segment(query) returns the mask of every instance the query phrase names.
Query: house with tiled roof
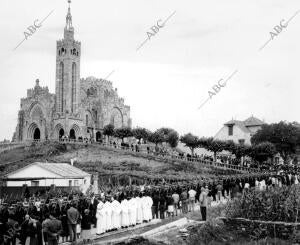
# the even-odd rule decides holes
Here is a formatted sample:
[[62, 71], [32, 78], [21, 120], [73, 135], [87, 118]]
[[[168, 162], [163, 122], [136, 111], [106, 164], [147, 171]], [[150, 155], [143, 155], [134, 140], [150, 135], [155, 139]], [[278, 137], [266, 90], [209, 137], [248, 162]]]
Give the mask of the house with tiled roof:
[[15, 171], [8, 173], [5, 177], [6, 182], [6, 186], [10, 187], [14, 186], [14, 187], [26, 185], [29, 187], [48, 187], [52, 185], [59, 187], [78, 187], [84, 189], [91, 185], [91, 174], [85, 172], [67, 163], [49, 163], [35, 162]]
[[261, 120], [253, 116], [250, 117], [243, 121], [237, 120], [233, 120], [233, 119], [225, 123], [215, 136], [214, 139], [223, 140], [231, 140], [236, 143], [245, 144], [246, 144], [250, 145], [251, 143], [250, 139], [265, 123]]

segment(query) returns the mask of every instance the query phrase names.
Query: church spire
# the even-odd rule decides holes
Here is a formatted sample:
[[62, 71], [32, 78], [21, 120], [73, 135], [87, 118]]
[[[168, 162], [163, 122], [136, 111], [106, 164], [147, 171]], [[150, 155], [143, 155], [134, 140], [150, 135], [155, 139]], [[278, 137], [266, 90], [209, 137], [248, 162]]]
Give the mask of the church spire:
[[72, 18], [70, 4], [71, 4], [71, 0], [68, 0], [69, 5], [68, 10], [68, 12], [66, 16], [66, 25], [64, 29], [64, 39], [69, 40], [74, 40], [74, 29], [72, 25]]
[[69, 5], [68, 10], [68, 12], [66, 18], [66, 27], [64, 27], [68, 30], [69, 30], [73, 29], [72, 24], [72, 18], [70, 4], [71, 4], [71, 0], [68, 0]]

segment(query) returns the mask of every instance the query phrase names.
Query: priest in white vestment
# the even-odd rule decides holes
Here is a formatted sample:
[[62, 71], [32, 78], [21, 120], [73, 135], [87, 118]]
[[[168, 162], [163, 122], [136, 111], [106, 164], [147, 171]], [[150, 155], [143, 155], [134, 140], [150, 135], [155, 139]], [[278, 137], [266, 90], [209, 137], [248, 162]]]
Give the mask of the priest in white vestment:
[[128, 227], [129, 225], [129, 212], [128, 201], [125, 197], [125, 199], [121, 201], [121, 226], [124, 227]]
[[136, 198], [132, 197], [128, 202], [129, 210], [129, 222], [131, 226], [132, 226], [136, 225], [136, 221], [137, 209]]
[[147, 195], [146, 198], [146, 213], [145, 218], [146, 216], [146, 221], [150, 221], [152, 218], [152, 209], [153, 201], [151, 197]]
[[104, 208], [104, 204], [100, 199], [99, 202], [97, 206], [96, 219], [97, 217], [97, 235], [99, 235], [105, 232], [106, 228], [105, 227], [106, 222], [105, 217], [106, 216]]
[[112, 212], [111, 203], [107, 200], [104, 205], [105, 206], [106, 218], [106, 231], [110, 231], [112, 228]]
[[143, 222], [143, 218], [142, 203], [141, 199], [138, 195], [136, 198], [137, 209], [135, 210], [137, 210], [136, 223], [139, 224]]
[[143, 195], [140, 200], [141, 201], [142, 213], [142, 221], [146, 221], [147, 219], [147, 200], [146, 196]]
[[117, 229], [121, 228], [121, 205], [118, 201], [113, 198], [115, 197], [112, 197], [112, 201], [111, 205], [112, 209], [112, 229]]

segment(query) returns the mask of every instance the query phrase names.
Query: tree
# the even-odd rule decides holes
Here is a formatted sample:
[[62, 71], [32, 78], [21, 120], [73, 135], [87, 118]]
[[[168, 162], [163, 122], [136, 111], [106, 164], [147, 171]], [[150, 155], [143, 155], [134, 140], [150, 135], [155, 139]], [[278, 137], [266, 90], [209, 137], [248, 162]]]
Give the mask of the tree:
[[172, 148], [173, 148], [177, 147], [179, 139], [179, 136], [177, 132], [175, 131], [173, 131], [169, 133], [167, 141]]
[[265, 142], [269, 142], [273, 144], [284, 160], [285, 163], [287, 163], [288, 159], [296, 153], [296, 149], [300, 144], [300, 129], [299, 124], [295, 122], [289, 123], [281, 121], [281, 122], [268, 125], [263, 125], [261, 129], [256, 132], [251, 139], [251, 143], [254, 145]]
[[141, 139], [146, 140], [148, 140], [150, 136], [151, 132], [145, 128], [140, 128], [138, 127], [132, 130], [132, 132], [133, 136], [140, 141], [139, 142], [139, 144]]
[[273, 157], [276, 153], [277, 152], [275, 147], [272, 143], [268, 142], [263, 142], [256, 145], [254, 145], [251, 147], [250, 156], [261, 164], [262, 163]]
[[170, 143], [168, 144], [172, 147], [176, 147], [178, 143], [179, 139], [179, 137], [178, 132], [171, 128], [166, 128], [164, 127], [159, 129], [158, 128], [157, 132], [162, 135], [163, 138], [163, 142]]
[[239, 144], [235, 144], [234, 149], [233, 147], [232, 153], [235, 155], [237, 159], [242, 159], [240, 158], [248, 155], [249, 156], [251, 149], [252, 148], [248, 145]]
[[164, 137], [162, 133], [163, 132], [161, 132], [157, 130], [156, 131], [150, 134], [149, 141], [157, 145], [160, 143], [164, 142]]
[[231, 152], [233, 155], [234, 153], [232, 152], [234, 152], [236, 147], [236, 143], [235, 143], [231, 140], [227, 140], [224, 144], [224, 150]]
[[114, 135], [114, 130], [115, 132], [114, 127], [114, 125], [110, 124], [109, 124], [105, 126], [103, 130], [103, 134], [109, 137]]
[[189, 134], [186, 134], [180, 137], [180, 141], [185, 144], [185, 146], [190, 148], [192, 156], [194, 155], [194, 150], [199, 147], [199, 138], [197, 136], [190, 134], [192, 133], [187, 133]]
[[214, 153], [214, 161], [216, 161], [216, 157], [217, 153], [222, 151], [226, 149], [226, 142], [224, 141], [218, 140], [214, 140], [212, 137], [208, 138], [204, 138], [204, 137], [199, 139], [199, 147], [202, 147]]
[[121, 127], [123, 128], [119, 128], [115, 130], [114, 135], [116, 137], [122, 139], [122, 142], [124, 142], [124, 138], [133, 136], [131, 128], [127, 127]]

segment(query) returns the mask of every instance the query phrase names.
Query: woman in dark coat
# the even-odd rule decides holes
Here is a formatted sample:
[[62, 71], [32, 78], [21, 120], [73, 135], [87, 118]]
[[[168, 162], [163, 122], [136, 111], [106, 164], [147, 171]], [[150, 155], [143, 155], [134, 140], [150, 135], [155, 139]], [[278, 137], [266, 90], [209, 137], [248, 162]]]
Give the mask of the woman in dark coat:
[[25, 245], [39, 245], [43, 244], [42, 237], [42, 226], [40, 222], [38, 220], [38, 216], [37, 219], [36, 219], [29, 218], [29, 221], [27, 226], [26, 235], [27, 235]]
[[82, 217], [81, 224], [81, 232], [83, 240], [83, 244], [87, 243], [85, 242], [89, 243], [91, 236], [91, 230], [92, 218], [90, 214], [88, 209], [85, 209]]
[[67, 204], [62, 207], [61, 217], [62, 227], [63, 233], [62, 231], [61, 235], [63, 242], [66, 242], [69, 235], [68, 223], [67, 210], [71, 207], [69, 206], [71, 205]]

